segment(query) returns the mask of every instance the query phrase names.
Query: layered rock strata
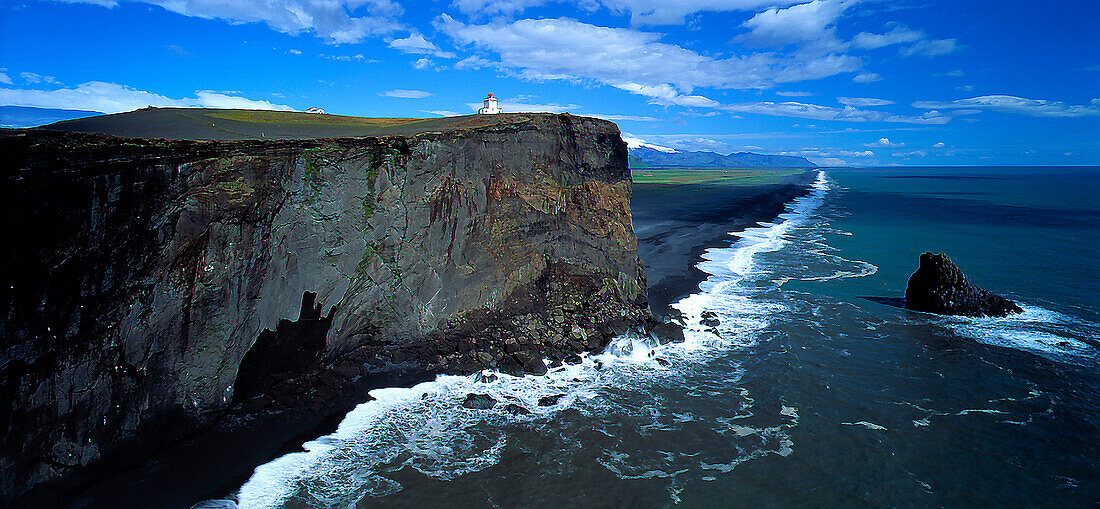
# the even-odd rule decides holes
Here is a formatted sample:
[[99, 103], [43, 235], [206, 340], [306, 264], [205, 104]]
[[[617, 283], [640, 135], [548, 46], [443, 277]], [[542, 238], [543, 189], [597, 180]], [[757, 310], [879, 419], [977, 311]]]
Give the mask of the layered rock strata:
[[404, 367], [440, 372], [470, 372], [489, 367], [515, 373], [545, 371], [543, 358], [564, 359], [577, 352], [601, 350], [613, 335], [647, 321], [646, 283], [629, 214], [631, 187], [626, 148], [614, 123], [565, 115], [525, 115], [492, 126], [398, 137], [264, 141], [166, 141], [43, 131], [5, 131], [0, 136], [3, 164], [2, 299], [6, 313], [0, 324], [1, 496], [9, 499], [44, 481], [63, 478], [124, 451], [155, 448], [210, 424], [231, 407], [256, 409], [278, 404], [279, 386], [297, 386], [319, 377], [346, 377]]

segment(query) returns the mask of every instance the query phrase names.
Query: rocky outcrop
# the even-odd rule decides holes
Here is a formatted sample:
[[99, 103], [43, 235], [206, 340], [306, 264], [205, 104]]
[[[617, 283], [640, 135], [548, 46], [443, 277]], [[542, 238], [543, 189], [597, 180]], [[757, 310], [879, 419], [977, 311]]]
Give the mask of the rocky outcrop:
[[972, 285], [959, 268], [944, 254], [935, 254], [928, 252], [921, 255], [919, 268], [908, 280], [905, 297], [905, 307], [914, 310], [949, 315], [980, 316], [1005, 316], [1009, 314], [1022, 312], [1021, 308], [1014, 302], [979, 287]]
[[3, 162], [2, 299], [6, 313], [0, 323], [1, 495], [7, 499], [45, 481], [68, 476], [113, 455], [152, 449], [206, 426], [230, 408], [282, 406], [278, 389], [397, 368], [466, 373], [487, 367], [516, 373], [545, 371], [542, 358], [566, 359], [578, 351], [602, 349], [613, 335], [648, 319], [644, 270], [638, 258], [630, 213], [631, 185], [625, 146], [614, 123], [565, 115], [527, 115], [486, 127], [397, 137], [264, 141], [175, 141], [119, 138], [81, 133], [6, 131], [0, 137]]

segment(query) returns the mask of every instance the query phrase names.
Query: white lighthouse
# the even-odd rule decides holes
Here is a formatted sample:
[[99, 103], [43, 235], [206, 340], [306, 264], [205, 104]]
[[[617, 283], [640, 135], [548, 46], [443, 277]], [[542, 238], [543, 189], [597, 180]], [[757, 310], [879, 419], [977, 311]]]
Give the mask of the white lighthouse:
[[478, 114], [497, 114], [502, 112], [497, 105], [497, 99], [490, 92], [484, 100], [483, 107], [478, 110]]

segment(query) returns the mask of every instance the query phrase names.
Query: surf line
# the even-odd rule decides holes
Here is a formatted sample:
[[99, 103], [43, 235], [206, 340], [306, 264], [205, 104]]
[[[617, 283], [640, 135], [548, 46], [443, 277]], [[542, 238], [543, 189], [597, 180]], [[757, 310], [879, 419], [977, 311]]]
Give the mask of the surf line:
[[[712, 274], [698, 292], [673, 305], [686, 315], [685, 342], [660, 344], [654, 338], [632, 333], [615, 338], [600, 355], [581, 354], [581, 363], [553, 368], [544, 375], [513, 376], [488, 370], [466, 376], [439, 375], [436, 379], [407, 388], [380, 388], [369, 391], [371, 399], [348, 412], [335, 432], [305, 443], [301, 452], [290, 453], [258, 467], [235, 495], [241, 508], [275, 508], [296, 497], [308, 505], [347, 506], [367, 497], [380, 497], [402, 490], [403, 486], [382, 474], [411, 467], [434, 479], [448, 480], [495, 465], [508, 439], [503, 424], [546, 420], [575, 404], [601, 405], [600, 391], [607, 387], [650, 385], [686, 366], [696, 365], [734, 345], [737, 338], [749, 337], [768, 323], [756, 313], [747, 313], [747, 319], [725, 319], [718, 332], [703, 327], [701, 314], [716, 303], [715, 295], [732, 296], [752, 306], [748, 295], [738, 290], [740, 282], [750, 275], [756, 253], [779, 250], [786, 242], [784, 236], [793, 228], [805, 222], [820, 205], [829, 187], [824, 171], [820, 171], [808, 194], [791, 201], [776, 222], [736, 233], [742, 237], [728, 247], [709, 250], [697, 266]], [[461, 404], [468, 394], [486, 394], [498, 402], [488, 409], [467, 409]], [[716, 260], [724, 260], [725, 272], [711, 272]]]

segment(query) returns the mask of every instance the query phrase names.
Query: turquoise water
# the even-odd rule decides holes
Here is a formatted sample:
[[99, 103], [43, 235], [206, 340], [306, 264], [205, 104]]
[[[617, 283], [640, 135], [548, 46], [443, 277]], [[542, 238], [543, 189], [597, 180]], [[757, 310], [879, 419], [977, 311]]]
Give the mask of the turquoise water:
[[[538, 377], [445, 376], [412, 388], [381, 389], [346, 417], [338, 431], [305, 444], [302, 451], [261, 466], [235, 496], [241, 507], [683, 507], [1085, 506], [1100, 500], [1100, 352], [1095, 264], [1098, 245], [1097, 169], [1025, 168], [941, 169], [825, 169], [808, 196], [795, 200], [777, 221], [736, 233], [739, 238], [710, 248], [696, 266], [709, 275], [698, 291], [674, 304], [686, 317], [685, 343], [664, 345], [633, 334], [618, 339], [602, 354]], [[1006, 319], [951, 318], [907, 311], [865, 297], [899, 297], [923, 250], [947, 251], [975, 283], [1018, 300], [1026, 312]], [[499, 404], [492, 410], [464, 409], [460, 401], [472, 391], [525, 407], [531, 413], [515, 416]], [[714, 312], [722, 323], [713, 328], [702, 323], [703, 312]], [[541, 396], [561, 394], [555, 405], [538, 407]]]
[[975, 283], [997, 292], [1096, 321], [1100, 284], [1095, 265], [1100, 258], [1100, 168], [1019, 167], [991, 168], [935, 168], [829, 169], [827, 173], [839, 188], [822, 213], [830, 217], [830, 227], [853, 234], [829, 236], [828, 243], [843, 252], [878, 265], [878, 274], [865, 278], [839, 280], [813, 290], [848, 298], [857, 295], [903, 295], [907, 278], [917, 266], [917, 254], [929, 250], [947, 253]]

